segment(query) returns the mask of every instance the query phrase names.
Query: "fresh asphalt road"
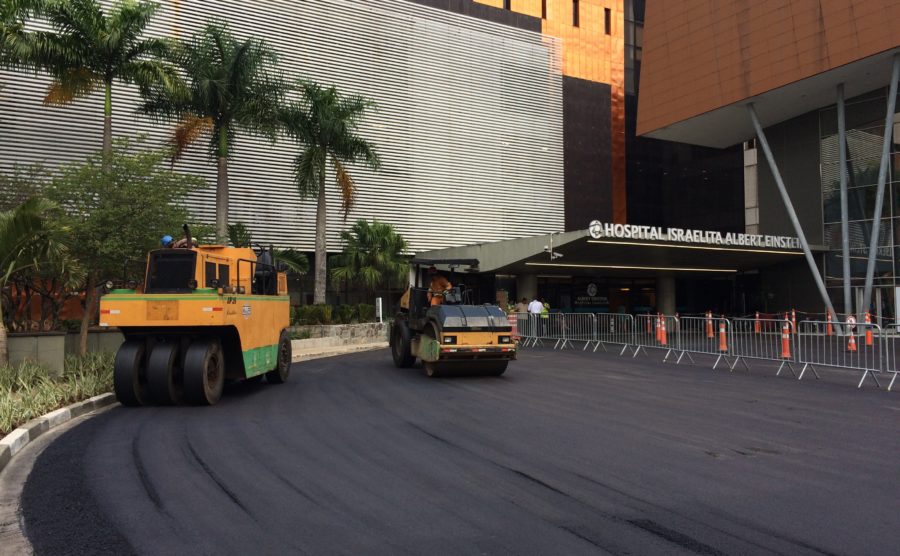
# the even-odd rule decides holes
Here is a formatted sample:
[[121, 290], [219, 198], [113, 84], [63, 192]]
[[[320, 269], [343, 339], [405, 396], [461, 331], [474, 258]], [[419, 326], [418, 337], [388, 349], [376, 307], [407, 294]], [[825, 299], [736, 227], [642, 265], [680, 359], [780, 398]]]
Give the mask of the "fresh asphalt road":
[[74, 428], [48, 447], [36, 462], [21, 498], [26, 529], [37, 554], [584, 554], [899, 554], [900, 544], [900, 393], [852, 388], [853, 378], [796, 381], [760, 368], [734, 373], [697, 366], [662, 365], [657, 357], [633, 360], [602, 353], [525, 351], [502, 378], [427, 379], [420, 368], [395, 370], [386, 350], [295, 364], [288, 385], [242, 385], [229, 389], [219, 405], [209, 408], [179, 407], [115, 408]]

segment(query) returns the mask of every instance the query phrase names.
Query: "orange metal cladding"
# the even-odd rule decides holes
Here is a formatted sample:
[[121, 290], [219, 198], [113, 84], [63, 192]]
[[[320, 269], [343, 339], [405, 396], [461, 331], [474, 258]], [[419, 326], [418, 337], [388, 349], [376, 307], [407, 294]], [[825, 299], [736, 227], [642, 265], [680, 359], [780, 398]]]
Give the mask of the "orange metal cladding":
[[900, 18], [900, 3], [894, 0], [731, 0], [661, 0], [647, 3], [641, 84], [641, 106], [638, 114], [637, 134], [642, 135], [699, 115], [896, 47], [900, 42], [897, 22]]
[[[562, 39], [562, 67], [564, 76], [609, 84], [611, 88], [612, 209], [614, 222], [626, 223], [626, 182], [624, 58], [624, 0], [579, 0], [579, 26], [573, 26], [573, 0], [546, 0], [546, 19], [542, 19], [542, 31], [546, 35]], [[542, 0], [510, 0], [510, 9], [515, 12], [538, 18], [542, 17]], [[474, 0], [479, 3], [499, 8], [504, 8], [504, 0]], [[605, 9], [609, 9], [611, 16], [611, 32], [608, 36], [605, 31]]]

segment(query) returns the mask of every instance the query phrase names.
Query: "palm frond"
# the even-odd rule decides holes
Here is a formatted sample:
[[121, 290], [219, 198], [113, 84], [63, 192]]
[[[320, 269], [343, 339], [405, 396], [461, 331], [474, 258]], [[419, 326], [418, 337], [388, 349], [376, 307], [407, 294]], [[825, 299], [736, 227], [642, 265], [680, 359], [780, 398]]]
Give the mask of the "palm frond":
[[318, 193], [320, 185], [324, 178], [324, 152], [313, 148], [308, 148], [294, 159], [294, 172], [295, 178], [301, 198], [308, 198], [315, 197]]
[[309, 269], [309, 261], [306, 254], [292, 249], [275, 250], [274, 257], [275, 263], [284, 265], [290, 273], [301, 274], [306, 274]]
[[238, 222], [234, 224], [228, 224], [227, 229], [229, 242], [234, 247], [250, 247], [252, 243], [252, 234], [249, 228], [241, 222]]
[[43, 102], [46, 105], [56, 105], [58, 106], [70, 104], [74, 99], [91, 93], [102, 85], [102, 77], [95, 74], [86, 68], [73, 68], [61, 76], [53, 80], [49, 86]]
[[214, 123], [212, 119], [208, 117], [199, 117], [193, 114], [185, 114], [181, 121], [176, 127], [170, 140], [174, 149], [173, 154], [173, 160], [179, 159], [187, 148], [203, 135], [212, 132], [214, 128]]
[[341, 195], [343, 215], [345, 220], [353, 206], [356, 189], [354, 181], [352, 177], [341, 162], [336, 158], [332, 157], [332, 161], [337, 185]]

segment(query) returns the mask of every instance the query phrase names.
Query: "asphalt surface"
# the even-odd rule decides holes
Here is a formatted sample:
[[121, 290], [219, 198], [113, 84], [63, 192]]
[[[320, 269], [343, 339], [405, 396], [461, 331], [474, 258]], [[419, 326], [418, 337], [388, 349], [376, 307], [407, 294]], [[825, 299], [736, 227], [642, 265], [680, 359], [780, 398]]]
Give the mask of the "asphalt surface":
[[427, 379], [420, 368], [395, 370], [386, 350], [295, 364], [290, 383], [278, 386], [262, 384], [230, 388], [220, 404], [211, 408], [115, 408], [70, 430], [38, 458], [23, 491], [22, 506], [27, 533], [37, 554], [596, 554], [898, 554], [900, 543], [900, 393], [852, 388], [857, 375], [798, 382], [757, 366], [748, 372], [711, 371], [708, 366], [661, 365], [658, 357], [631, 359], [603, 353], [525, 351], [502, 378]]

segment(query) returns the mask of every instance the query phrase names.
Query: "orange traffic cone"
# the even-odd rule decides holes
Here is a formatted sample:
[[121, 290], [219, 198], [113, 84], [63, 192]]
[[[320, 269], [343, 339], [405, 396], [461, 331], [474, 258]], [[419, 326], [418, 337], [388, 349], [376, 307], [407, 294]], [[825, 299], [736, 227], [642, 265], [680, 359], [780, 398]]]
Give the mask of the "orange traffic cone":
[[728, 350], [726, 332], [726, 325], [724, 320], [720, 322], [719, 329], [719, 352], [727, 352]]
[[796, 313], [794, 309], [792, 309], [791, 312], [791, 320], [793, 329], [796, 331], [797, 324], [796, 319]]
[[660, 314], [656, 314], [655, 325], [655, 332], [656, 340], [659, 344], [661, 341], [661, 335]]
[[785, 319], [782, 330], [782, 350], [781, 357], [784, 359], [791, 359], [790, 342], [790, 327], [789, 322]]
[[755, 314], [754, 331], [756, 334], [760, 334], [761, 332], [760, 313], [757, 311]]
[[707, 337], [710, 339], [714, 338], [713, 324], [712, 317], [712, 312], [707, 310], [706, 318], [707, 316], [706, 325]]
[[826, 316], [826, 336], [834, 336], [834, 331], [832, 322], [833, 322], [831, 311], [827, 311]]
[[667, 335], [665, 319], [666, 318], [663, 314], [660, 317], [660, 343], [663, 347], [667, 345]]
[[857, 350], [856, 342], [855, 337], [855, 332], [851, 332], [849, 336], [847, 348], [848, 353], [849, 352], [856, 352]]
[[[865, 346], [873, 346], [873, 334], [871, 326], [866, 326], [865, 339]], [[865, 314], [865, 324], [871, 325], [871, 317], [868, 311]]]
[[[787, 322], [789, 319], [789, 317], [788, 312], [785, 312], [784, 317], [784, 318]], [[788, 333], [790, 334], [791, 331], [789, 329]]]

